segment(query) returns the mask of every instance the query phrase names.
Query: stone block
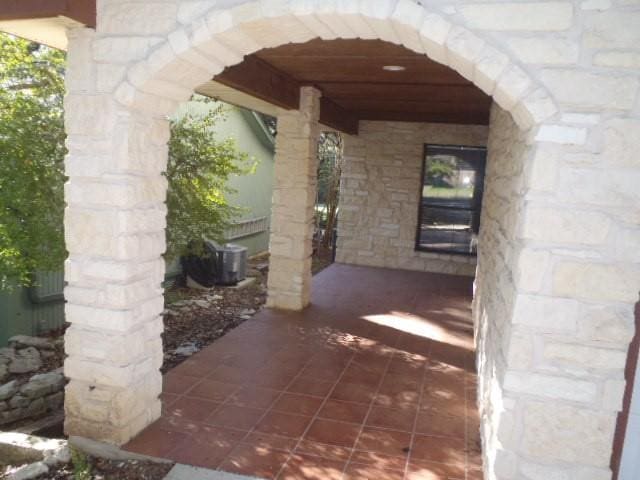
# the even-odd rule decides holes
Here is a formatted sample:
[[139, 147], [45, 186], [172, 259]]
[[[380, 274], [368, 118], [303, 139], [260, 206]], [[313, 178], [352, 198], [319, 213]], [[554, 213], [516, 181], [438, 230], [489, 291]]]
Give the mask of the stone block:
[[10, 338], [7, 342], [9, 346], [15, 349], [19, 349], [27, 347], [33, 347], [39, 350], [51, 350], [55, 348], [53, 341], [47, 338], [41, 337], [36, 337], [24, 335], [17, 335]]
[[526, 326], [531, 329], [542, 332], [568, 333], [568, 334], [576, 332], [579, 316], [579, 303], [574, 300], [558, 298], [529, 295], [518, 295], [515, 302], [513, 317], [513, 323]]
[[473, 83], [490, 96], [493, 93], [497, 80], [507, 67], [509, 63], [508, 57], [491, 46], [486, 44], [476, 60], [472, 77]]
[[158, 44], [162, 41], [162, 37], [142, 37], [129, 36], [125, 37], [105, 37], [96, 39], [92, 44], [93, 58], [96, 62], [113, 63], [127, 63], [145, 59], [152, 47]]
[[579, 46], [574, 42], [568, 39], [562, 38], [550, 38], [538, 36], [534, 37], [514, 37], [507, 38], [507, 44], [509, 48], [520, 61], [529, 64], [554, 65], [561, 65], [574, 64], [578, 61], [579, 55]]
[[447, 64], [467, 79], [472, 79], [476, 60], [481, 55], [485, 42], [481, 39], [467, 30], [459, 27], [453, 27], [447, 38], [446, 47]]
[[537, 132], [535, 139], [540, 142], [545, 142], [570, 145], [581, 145], [585, 143], [587, 138], [587, 130], [583, 128], [572, 127], [560, 125], [542, 125]]
[[577, 366], [583, 368], [613, 370], [623, 371], [626, 361], [626, 351], [618, 349], [609, 349], [592, 347], [556, 341], [547, 340], [544, 345], [543, 354], [544, 358], [560, 365]]
[[425, 18], [422, 26], [420, 29], [420, 39], [424, 50], [429, 57], [437, 62], [446, 64], [446, 40], [451, 30], [452, 26], [449, 22], [439, 15], [434, 13], [428, 13]]
[[175, 26], [177, 18], [177, 4], [172, 2], [159, 2], [150, 1], [146, 2], [109, 2], [102, 6], [100, 14], [100, 20], [98, 26], [98, 33], [102, 34], [125, 35], [155, 35], [168, 33]]
[[640, 269], [627, 265], [610, 265], [604, 264], [563, 261], [555, 265], [553, 275], [553, 293], [562, 296], [582, 299], [634, 303], [638, 300], [638, 290], [637, 286], [640, 280]]
[[539, 460], [543, 462], [559, 461], [579, 464], [584, 466], [605, 467], [609, 466], [611, 447], [615, 425], [615, 416], [611, 414], [604, 414], [600, 412], [567, 405], [537, 402], [528, 402], [525, 406], [524, 412], [523, 435], [521, 447], [523, 453], [530, 456], [531, 460]]
[[569, 29], [573, 23], [573, 5], [569, 2], [551, 2], [515, 3], [491, 3], [462, 5], [459, 10], [469, 26], [484, 30], [507, 31], [560, 31]]
[[597, 245], [602, 244], [606, 241], [610, 228], [611, 223], [607, 215], [589, 211], [581, 211], [564, 209], [560, 206], [541, 207], [530, 205], [526, 210], [523, 228], [523, 234], [524, 238], [545, 242], [581, 245]]
[[18, 392], [19, 387], [17, 381], [13, 380], [0, 386], [0, 401], [6, 400], [12, 397]]
[[527, 73], [517, 66], [512, 65], [507, 67], [498, 79], [493, 93], [494, 101], [505, 110], [509, 111], [515, 106], [517, 102], [531, 86], [531, 81]]
[[584, 19], [584, 24], [583, 45], [589, 48], [595, 49], [599, 48], [606, 49], [625, 49], [640, 44], [640, 31], [637, 27], [640, 21], [640, 12], [632, 10], [630, 11], [612, 10], [589, 16]]
[[606, 164], [615, 167], [638, 167], [640, 164], [637, 147], [640, 143], [640, 121], [631, 119], [612, 119], [605, 124], [604, 139], [604, 147], [602, 153], [602, 157]]
[[616, 76], [605, 74], [586, 72], [569, 69], [555, 69], [541, 71], [541, 78], [543, 82], [550, 90], [559, 103], [569, 106], [582, 108], [627, 110], [633, 107], [638, 87], [638, 80], [632, 77]]
[[504, 389], [509, 392], [520, 394], [524, 394], [582, 403], [590, 404], [596, 400], [598, 391], [596, 383], [578, 379], [534, 373], [528, 371], [522, 372], [508, 371], [505, 377], [504, 384]]
[[599, 52], [594, 55], [593, 59], [593, 63], [598, 66], [631, 69], [636, 69], [640, 68], [640, 53], [628, 51], [630, 52]]
[[38, 374], [31, 377], [28, 382], [20, 387], [20, 393], [25, 396], [31, 398], [38, 398], [63, 389], [65, 382], [64, 376], [60, 373], [52, 372], [48, 372], [50, 373]]
[[602, 408], [608, 411], [612, 411], [617, 412], [622, 410], [623, 406], [623, 399], [626, 383], [624, 380], [617, 380], [607, 380], [604, 384]]
[[32, 400], [29, 398], [18, 393], [8, 400], [8, 404], [10, 408], [15, 409], [23, 409], [29, 406]]
[[9, 372], [18, 374], [32, 372], [38, 370], [42, 364], [40, 352], [35, 347], [28, 347], [16, 351], [8, 367]]
[[581, 309], [579, 328], [580, 336], [592, 342], [596, 342], [615, 345], [624, 345], [628, 344], [633, 336], [635, 328], [634, 329], [633, 308], [630, 306], [625, 307], [619, 306], [597, 306], [585, 305]]

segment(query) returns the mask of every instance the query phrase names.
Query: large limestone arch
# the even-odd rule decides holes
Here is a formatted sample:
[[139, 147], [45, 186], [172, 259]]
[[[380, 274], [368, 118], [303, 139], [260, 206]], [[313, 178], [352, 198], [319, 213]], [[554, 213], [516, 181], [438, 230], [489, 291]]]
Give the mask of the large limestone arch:
[[[66, 266], [67, 320], [72, 324], [67, 333], [65, 373], [70, 378], [66, 399], [66, 430], [73, 435], [122, 444], [160, 415], [161, 322], [166, 180], [161, 174], [166, 164], [169, 128], [166, 116], [191, 95], [195, 87], [259, 49], [314, 39], [354, 38], [379, 39], [403, 45], [455, 69], [494, 98], [488, 178], [491, 201], [483, 216], [484, 249], [479, 254], [478, 289], [475, 302], [481, 383], [479, 390], [487, 478], [515, 478], [528, 465], [549, 472], [570, 472], [570, 478], [608, 478], [606, 459], [619, 392], [622, 367], [614, 358], [610, 383], [596, 374], [576, 381], [548, 375], [536, 372], [529, 351], [550, 328], [541, 318], [557, 316], [559, 330], [550, 329], [560, 342], [573, 334], [570, 326], [582, 312], [580, 304], [570, 297], [576, 286], [571, 283], [572, 265], [563, 266], [566, 280], [560, 287], [545, 284], [540, 269], [549, 269], [550, 246], [557, 240], [557, 223], [544, 228], [544, 209], [533, 209], [526, 201], [528, 194], [549, 194], [548, 176], [540, 156], [560, 154], [577, 130], [556, 125], [561, 112], [549, 91], [531, 71], [485, 35], [465, 27], [413, 0], [349, 1], [317, 1], [195, 2], [191, 9], [182, 9], [174, 2], [139, 2], [132, 4], [106, 0], [100, 6], [97, 31], [70, 31], [66, 108], [68, 144], [65, 228], [69, 257]], [[567, 215], [558, 220], [570, 238], [576, 230], [592, 231]], [[611, 310], [609, 303], [630, 303], [627, 290], [592, 307]], [[618, 337], [616, 352], [626, 349], [628, 333]], [[552, 395], [539, 397], [535, 389], [552, 389]], [[590, 338], [570, 348], [589, 348]], [[575, 446], [557, 445], [566, 440]]]

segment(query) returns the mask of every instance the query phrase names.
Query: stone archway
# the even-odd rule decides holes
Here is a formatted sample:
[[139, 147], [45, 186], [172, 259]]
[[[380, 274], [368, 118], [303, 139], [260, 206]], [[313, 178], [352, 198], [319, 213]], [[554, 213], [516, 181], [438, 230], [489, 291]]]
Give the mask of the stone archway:
[[[552, 290], [537, 272], [550, 254], [544, 242], [556, 239], [558, 221], [572, 235], [582, 227], [568, 214], [546, 226], [544, 209], [529, 208], [524, 200], [527, 188], [549, 193], [546, 176], [534, 166], [534, 155], [550, 155], [547, 142], [561, 145], [579, 142], [577, 129], [546, 123], [558, 116], [556, 102], [542, 83], [490, 40], [413, 1], [353, 2], [289, 1], [246, 2], [224, 9], [212, 4], [184, 15], [182, 26], [158, 33], [146, 25], [152, 20], [174, 26], [176, 11], [143, 2], [134, 23], [145, 35], [119, 31], [117, 6], [103, 14], [95, 32], [71, 31], [66, 121], [69, 140], [66, 228], [69, 259], [66, 264], [68, 333], [65, 372], [70, 378], [66, 401], [67, 433], [122, 444], [159, 416], [162, 295], [165, 181], [161, 174], [166, 161], [169, 129], [166, 115], [190, 96], [195, 87], [254, 51], [290, 42], [302, 42], [315, 38], [374, 38], [400, 44], [452, 67], [495, 99], [493, 144], [503, 167], [509, 169], [508, 158], [517, 158], [520, 170], [513, 173], [508, 196], [497, 195], [494, 212], [498, 232], [493, 239], [494, 252], [480, 259], [478, 294], [475, 302], [481, 383], [480, 390], [487, 478], [514, 478], [524, 465], [555, 471], [607, 474], [602, 448], [610, 439], [615, 411], [599, 402], [617, 400], [619, 383], [572, 379], [531, 372], [532, 343], [549, 329], [538, 317], [555, 317], [568, 336], [579, 312], [575, 301], [566, 299], [589, 285], [575, 285], [572, 275], [595, 273], [571, 262], [561, 265]], [[629, 302], [628, 291], [618, 291], [612, 302]], [[536, 389], [548, 389], [553, 394], [536, 398]], [[564, 440], [578, 444], [555, 451]], [[117, 61], [119, 55], [129, 59], [124, 65]], [[523, 218], [532, 223], [519, 230]], [[611, 369], [622, 370], [611, 358]], [[623, 333], [618, 344], [627, 348]], [[570, 434], [561, 431], [566, 420]]]

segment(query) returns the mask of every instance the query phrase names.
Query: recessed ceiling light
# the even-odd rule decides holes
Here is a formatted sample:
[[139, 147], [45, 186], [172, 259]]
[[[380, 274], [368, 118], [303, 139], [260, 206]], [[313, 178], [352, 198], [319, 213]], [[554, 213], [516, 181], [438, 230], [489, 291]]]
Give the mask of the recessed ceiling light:
[[381, 68], [386, 71], [390, 71], [394, 72], [407, 70], [406, 69], [406, 67], [398, 65], [386, 65]]

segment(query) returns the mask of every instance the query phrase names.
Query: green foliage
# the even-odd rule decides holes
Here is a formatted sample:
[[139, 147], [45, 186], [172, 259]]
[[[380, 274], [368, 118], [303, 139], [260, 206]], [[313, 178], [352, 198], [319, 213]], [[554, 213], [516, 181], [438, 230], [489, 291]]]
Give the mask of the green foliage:
[[456, 172], [456, 160], [454, 156], [444, 155], [431, 156], [427, 164], [426, 177], [431, 185], [444, 187], [445, 186], [449, 186], [450, 177]]
[[[169, 185], [167, 200], [168, 211], [167, 222], [167, 258], [172, 259], [187, 253], [204, 253], [197, 248], [202, 244], [190, 245], [190, 242], [208, 238], [219, 241], [223, 240], [223, 234], [233, 216], [239, 213], [239, 209], [229, 205], [224, 195], [233, 192], [226, 184], [231, 175], [250, 173], [253, 167], [250, 163], [247, 155], [238, 151], [233, 139], [218, 140], [214, 131], [215, 124], [224, 118], [224, 107], [213, 107], [204, 115], [188, 114], [171, 123], [171, 139], [169, 143], [169, 160], [166, 174]], [[211, 100], [196, 96], [194, 100], [214, 104]]]
[[74, 480], [91, 480], [92, 477], [91, 472], [92, 468], [89, 459], [87, 455], [81, 451], [73, 447], [70, 447], [71, 459], [72, 464], [73, 468], [73, 476]]
[[60, 269], [65, 256], [62, 221], [64, 205], [63, 190], [64, 178], [63, 159], [65, 154], [63, 116], [64, 76], [64, 53], [32, 42], [0, 33], [0, 289], [9, 287], [10, 283], [30, 285], [33, 270]]

